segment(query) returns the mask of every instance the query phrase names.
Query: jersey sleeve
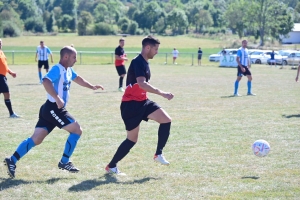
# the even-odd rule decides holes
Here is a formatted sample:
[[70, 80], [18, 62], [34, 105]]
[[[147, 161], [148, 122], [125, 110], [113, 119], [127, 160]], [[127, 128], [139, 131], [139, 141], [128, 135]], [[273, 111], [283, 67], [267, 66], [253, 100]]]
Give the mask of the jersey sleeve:
[[54, 82], [60, 78], [60, 70], [58, 66], [53, 66], [50, 70], [44, 77], [43, 79], [47, 78], [48, 79], [53, 83]]
[[242, 53], [240, 49], [237, 51], [237, 57], [241, 57], [242, 55]]
[[52, 54], [51, 50], [47, 47], [47, 52], [48, 54]]
[[139, 67], [139, 61], [138, 63], [137, 60], [133, 60], [131, 64], [134, 70], [135, 75], [136, 79], [138, 77], [146, 77], [146, 73], [144, 69], [143, 64], [142, 65], [141, 63]]
[[73, 81], [76, 77], [77, 79], [78, 74], [74, 71], [73, 67], [71, 67], [72, 75], [72, 79]]

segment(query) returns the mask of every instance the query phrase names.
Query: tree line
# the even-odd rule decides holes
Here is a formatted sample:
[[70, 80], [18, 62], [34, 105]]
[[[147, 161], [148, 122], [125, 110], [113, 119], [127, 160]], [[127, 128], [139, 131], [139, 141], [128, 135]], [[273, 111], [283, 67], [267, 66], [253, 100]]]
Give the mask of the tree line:
[[24, 31], [35, 33], [58, 32], [75, 32], [79, 35], [107, 35], [119, 33], [126, 34], [147, 34], [152, 33], [164, 35], [178, 35], [192, 33], [206, 34], [225, 33], [229, 30], [240, 37], [247, 36], [253, 36], [261, 41], [262, 46], [266, 36], [279, 40], [281, 35], [285, 35], [293, 29], [294, 23], [300, 22], [300, 5], [299, 0], [191, 0], [0, 0], [0, 35], [8, 36], [12, 37], [21, 35]]

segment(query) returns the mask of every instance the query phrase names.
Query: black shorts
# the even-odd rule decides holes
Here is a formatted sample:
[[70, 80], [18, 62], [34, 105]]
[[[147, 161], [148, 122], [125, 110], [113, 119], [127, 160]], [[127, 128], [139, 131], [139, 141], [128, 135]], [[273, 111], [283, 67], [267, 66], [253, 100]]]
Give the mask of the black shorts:
[[49, 134], [55, 127], [59, 127], [60, 129], [67, 125], [72, 123], [76, 121], [75, 120], [68, 112], [65, 108], [58, 109], [57, 104], [55, 103], [53, 103], [48, 100], [47, 99], [46, 103], [41, 106], [39, 114], [39, 119], [36, 125], [36, 128], [46, 128]]
[[0, 93], [8, 93], [9, 91], [8, 84], [7, 83], [7, 79], [4, 75], [0, 74]]
[[247, 68], [249, 67], [243, 66], [246, 70], [245, 72], [242, 72], [241, 68], [238, 66], [237, 69], [238, 67], [237, 71], [238, 69], [237, 76], [242, 77], [242, 75], [247, 76], [247, 75], [251, 75], [251, 73], [249, 69]]
[[120, 106], [121, 114], [123, 120], [127, 131], [133, 130], [135, 128], [140, 124], [142, 120], [147, 121], [148, 121], [148, 116], [155, 111], [161, 107], [156, 103], [148, 99], [147, 100], [141, 101], [123, 101]]
[[126, 74], [126, 69], [124, 65], [120, 65], [122, 66], [116, 66], [116, 70], [117, 70], [119, 76], [124, 75], [122, 74]]
[[44, 61], [39, 60], [38, 63], [38, 68], [42, 68], [43, 64], [44, 65], [44, 69], [49, 69], [49, 65], [48, 60]]
[[203, 55], [198, 55], [198, 60], [201, 60], [202, 56]]

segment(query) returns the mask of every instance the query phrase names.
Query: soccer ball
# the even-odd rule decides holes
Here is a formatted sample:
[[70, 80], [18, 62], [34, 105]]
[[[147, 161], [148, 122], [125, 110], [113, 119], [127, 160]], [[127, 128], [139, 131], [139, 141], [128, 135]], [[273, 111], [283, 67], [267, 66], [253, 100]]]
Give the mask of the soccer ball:
[[254, 154], [255, 155], [259, 157], [263, 157], [268, 155], [266, 154], [268, 154], [270, 150], [270, 146], [268, 142], [264, 140], [260, 139], [261, 140], [256, 140], [252, 145], [252, 150]]

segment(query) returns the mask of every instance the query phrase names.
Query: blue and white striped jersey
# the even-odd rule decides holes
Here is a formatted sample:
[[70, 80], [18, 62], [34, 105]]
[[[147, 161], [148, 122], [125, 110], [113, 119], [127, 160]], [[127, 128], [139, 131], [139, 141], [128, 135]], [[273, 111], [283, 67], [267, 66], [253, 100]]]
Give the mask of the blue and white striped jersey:
[[[47, 78], [48, 79], [51, 81], [55, 90], [59, 96], [61, 98], [64, 100], [65, 104], [64, 106], [66, 106], [67, 103], [69, 98], [69, 91], [71, 83], [71, 81], [75, 79], [78, 75], [77, 74], [73, 69], [72, 67], [68, 67], [66, 70], [61, 64], [55, 64], [50, 70], [44, 77], [43, 79]], [[54, 98], [49, 94], [47, 94], [47, 96], [48, 100], [52, 102], [56, 102]]]
[[47, 61], [48, 59], [48, 55], [52, 53], [50, 49], [46, 46], [43, 47], [45, 48], [41, 48], [41, 46], [38, 46], [36, 52], [38, 55], [38, 60], [43, 61]]
[[248, 49], [246, 48], [240, 47], [237, 52], [237, 57], [241, 58], [240, 59], [240, 63], [245, 66], [248, 66], [248, 58], [249, 60], [248, 55], [249, 55], [248, 53]]

